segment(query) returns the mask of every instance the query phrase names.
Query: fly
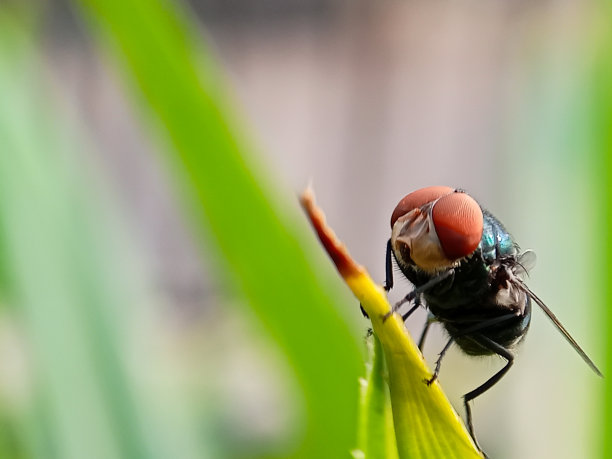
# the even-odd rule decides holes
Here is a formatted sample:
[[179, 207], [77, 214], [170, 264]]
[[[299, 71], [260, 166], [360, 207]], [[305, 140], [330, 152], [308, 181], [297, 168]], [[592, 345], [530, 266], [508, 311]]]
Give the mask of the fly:
[[419, 341], [421, 351], [431, 322], [441, 322], [450, 338], [439, 354], [432, 377], [426, 381], [429, 385], [437, 379], [443, 357], [453, 342], [469, 356], [500, 355], [506, 362], [505, 366], [477, 388], [463, 395], [468, 429], [477, 446], [469, 402], [495, 385], [510, 369], [514, 360], [513, 347], [524, 338], [530, 325], [532, 301], [538, 305], [581, 357], [597, 375], [602, 376], [600, 371], [547, 306], [528, 288], [523, 279], [535, 262], [535, 253], [529, 250], [522, 252], [502, 224], [465, 192], [448, 187], [436, 186], [414, 191], [403, 198], [396, 207], [391, 218], [392, 235], [387, 244], [385, 291], [393, 287], [393, 257], [404, 276], [415, 286], [413, 290], [394, 306], [392, 312], [396, 312], [404, 303], [413, 305], [402, 317], [404, 321], [424, 303], [430, 314]]

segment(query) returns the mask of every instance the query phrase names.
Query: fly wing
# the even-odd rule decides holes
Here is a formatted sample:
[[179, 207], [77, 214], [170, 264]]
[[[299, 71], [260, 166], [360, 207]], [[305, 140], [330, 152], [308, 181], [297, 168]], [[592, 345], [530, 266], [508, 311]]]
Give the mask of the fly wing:
[[521, 280], [517, 279], [515, 280], [519, 285], [540, 307], [551, 320], [553, 323], [575, 350], [587, 364], [598, 376], [603, 377], [602, 373], [584, 351], [560, 322], [551, 310], [546, 306], [542, 300], [537, 297]]
[[529, 271], [535, 267], [536, 261], [536, 255], [534, 251], [528, 249], [523, 252], [518, 256], [516, 269], [514, 269], [514, 273], [522, 278], [528, 277]]

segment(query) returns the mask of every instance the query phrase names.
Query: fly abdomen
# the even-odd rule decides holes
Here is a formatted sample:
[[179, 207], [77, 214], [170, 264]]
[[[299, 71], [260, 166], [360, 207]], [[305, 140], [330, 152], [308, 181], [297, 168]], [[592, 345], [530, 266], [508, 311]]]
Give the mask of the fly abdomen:
[[[507, 314], [498, 316], [500, 319], [507, 316], [507, 320], [503, 320], [496, 324], [488, 326], [485, 324], [492, 319], [480, 317], [476, 320], [471, 322], [463, 322], [441, 321], [446, 330], [463, 352], [469, 355], [478, 356], [496, 354], [489, 347], [482, 343], [481, 337], [483, 336], [497, 343], [505, 348], [510, 348], [517, 345], [525, 336], [530, 324], [531, 316], [531, 304], [528, 298], [522, 314]], [[478, 329], [478, 325], [482, 325], [482, 329]]]

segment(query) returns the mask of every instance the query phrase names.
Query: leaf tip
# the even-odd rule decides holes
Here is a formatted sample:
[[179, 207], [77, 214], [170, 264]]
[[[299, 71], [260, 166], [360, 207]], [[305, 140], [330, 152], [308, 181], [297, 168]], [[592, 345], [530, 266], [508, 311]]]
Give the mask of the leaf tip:
[[323, 212], [316, 203], [314, 191], [310, 183], [300, 196], [300, 202], [316, 232], [319, 239], [338, 270], [343, 278], [356, 275], [362, 272], [363, 268], [354, 261], [350, 255], [346, 247], [339, 239], [331, 228], [327, 224], [325, 216]]

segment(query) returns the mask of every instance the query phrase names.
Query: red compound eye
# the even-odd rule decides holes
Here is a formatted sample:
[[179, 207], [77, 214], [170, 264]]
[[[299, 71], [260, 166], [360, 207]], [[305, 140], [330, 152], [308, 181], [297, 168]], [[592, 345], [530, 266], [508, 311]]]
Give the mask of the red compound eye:
[[444, 253], [451, 260], [462, 258], [470, 254], [477, 248], [482, 236], [483, 228], [483, 216], [481, 208], [475, 200], [465, 193], [452, 193], [441, 198], [434, 206], [432, 212], [433, 222]]
[[399, 218], [416, 208], [418, 208], [445, 195], [448, 195], [454, 192], [453, 188], [445, 186], [431, 186], [414, 191], [403, 198], [398, 204], [394, 210], [391, 219], [391, 228]]

